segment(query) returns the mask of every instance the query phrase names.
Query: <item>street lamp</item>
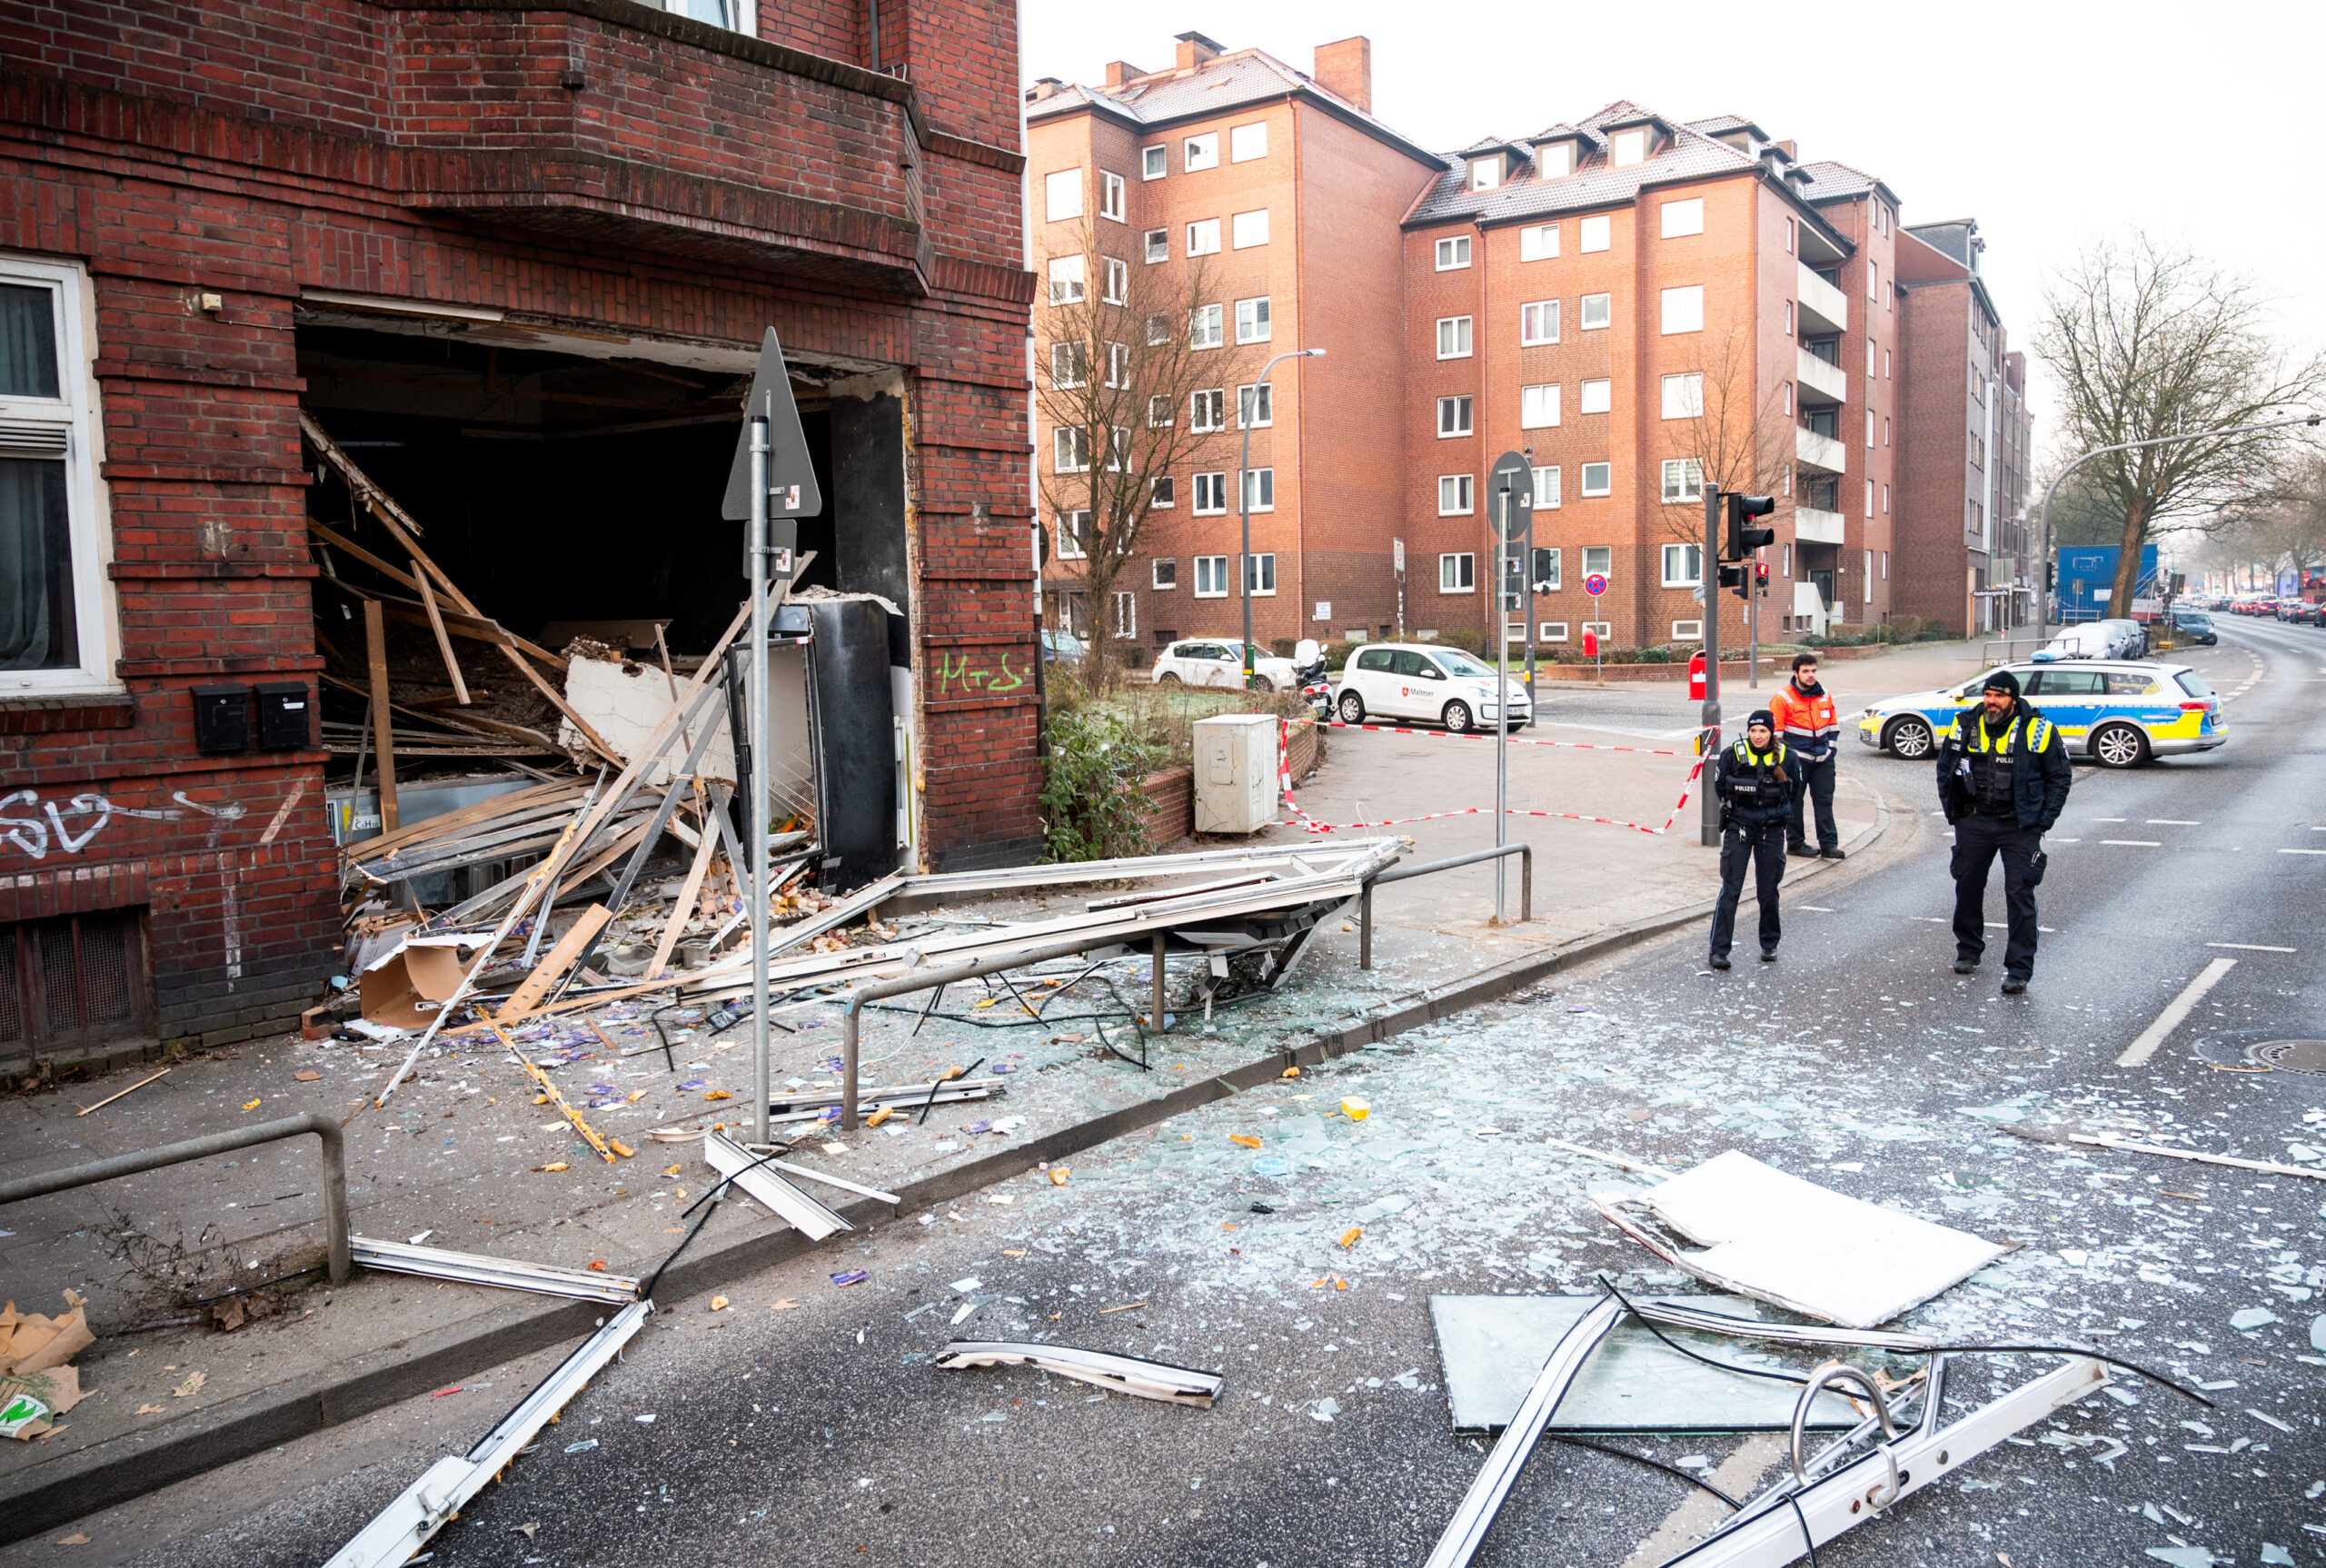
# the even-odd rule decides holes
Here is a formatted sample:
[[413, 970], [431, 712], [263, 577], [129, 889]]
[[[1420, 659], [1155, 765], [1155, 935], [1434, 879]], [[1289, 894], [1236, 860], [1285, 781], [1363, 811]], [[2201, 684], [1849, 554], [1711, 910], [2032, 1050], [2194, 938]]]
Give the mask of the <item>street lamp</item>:
[[1251, 599], [1252, 579], [1251, 536], [1249, 520], [1252, 485], [1249, 477], [1249, 435], [1252, 420], [1257, 415], [1261, 391], [1267, 385], [1267, 378], [1275, 364], [1287, 358], [1323, 357], [1327, 352], [1320, 347], [1281, 352], [1268, 360], [1253, 387], [1252, 409], [1243, 409], [1239, 394], [1238, 418], [1243, 429], [1241, 459], [1238, 473], [1241, 516], [1242, 552], [1238, 563], [1241, 581], [1243, 687], [1248, 691], [1255, 677]]
[[[2193, 441], [2217, 439], [2233, 434], [2249, 433], [2296, 425], [2318, 427], [2325, 417], [2314, 412], [2279, 421], [2150, 439], [2106, 446], [2085, 452], [2067, 464], [2047, 487], [2041, 508], [2043, 540], [2039, 627], [2048, 633], [2051, 611], [2053, 536], [2048, 510], [2054, 493], [2066, 476], [2089, 460], [2109, 453]], [[2139, 565], [2134, 562], [2135, 582]]]

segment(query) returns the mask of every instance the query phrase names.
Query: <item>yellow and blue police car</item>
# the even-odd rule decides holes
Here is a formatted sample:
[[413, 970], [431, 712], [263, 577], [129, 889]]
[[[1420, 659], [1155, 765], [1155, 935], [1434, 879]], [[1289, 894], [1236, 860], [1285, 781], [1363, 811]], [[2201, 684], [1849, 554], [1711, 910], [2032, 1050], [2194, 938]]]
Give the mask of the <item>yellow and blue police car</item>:
[[[2126, 769], [2158, 757], [2194, 753], [2222, 746], [2228, 738], [2219, 696], [2191, 667], [2147, 660], [2054, 660], [2040, 655], [2027, 661], [2003, 666], [2017, 678], [2027, 703], [2060, 729], [2069, 755]], [[1924, 759], [1961, 713], [1978, 705], [1990, 670], [1962, 685], [1890, 699], [1863, 710], [1856, 730], [1861, 743], [1911, 759]]]

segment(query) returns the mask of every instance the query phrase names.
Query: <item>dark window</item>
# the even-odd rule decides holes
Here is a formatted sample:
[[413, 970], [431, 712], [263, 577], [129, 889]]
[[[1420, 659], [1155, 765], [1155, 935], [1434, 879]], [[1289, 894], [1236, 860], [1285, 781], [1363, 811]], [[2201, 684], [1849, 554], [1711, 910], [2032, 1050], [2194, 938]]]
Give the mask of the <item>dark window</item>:
[[30, 1052], [141, 1036], [153, 1032], [153, 999], [146, 968], [141, 912], [133, 908], [0, 925], [0, 1051]]
[[2100, 671], [2046, 670], [2033, 675], [2027, 690], [2029, 695], [2049, 697], [2100, 695], [2102, 691], [2102, 675]]

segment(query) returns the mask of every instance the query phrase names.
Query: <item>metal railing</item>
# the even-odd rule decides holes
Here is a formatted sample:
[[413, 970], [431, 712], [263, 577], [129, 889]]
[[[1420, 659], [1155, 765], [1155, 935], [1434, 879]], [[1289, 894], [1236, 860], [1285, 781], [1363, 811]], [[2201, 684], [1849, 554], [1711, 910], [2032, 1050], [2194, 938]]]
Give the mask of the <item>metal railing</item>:
[[45, 1174], [0, 1183], [0, 1205], [29, 1199], [311, 1133], [321, 1140], [324, 1170], [324, 1195], [328, 1237], [329, 1278], [333, 1285], [345, 1284], [352, 1267], [343, 1140], [339, 1124], [324, 1113], [313, 1111]]
[[2011, 661], [2019, 656], [2013, 650], [2023, 647], [2033, 651], [2048, 645], [2054, 639], [2046, 635], [2032, 638], [1989, 640], [1982, 642], [1980, 658], [1983, 663], [1990, 664]]
[[1427, 875], [1516, 854], [1522, 858], [1520, 924], [1531, 920], [1531, 900], [1533, 854], [1530, 845], [1523, 842], [1496, 847], [1421, 865], [1394, 867], [1366, 879], [1359, 900], [1360, 969], [1368, 970], [1372, 968], [1373, 889], [1377, 885]]

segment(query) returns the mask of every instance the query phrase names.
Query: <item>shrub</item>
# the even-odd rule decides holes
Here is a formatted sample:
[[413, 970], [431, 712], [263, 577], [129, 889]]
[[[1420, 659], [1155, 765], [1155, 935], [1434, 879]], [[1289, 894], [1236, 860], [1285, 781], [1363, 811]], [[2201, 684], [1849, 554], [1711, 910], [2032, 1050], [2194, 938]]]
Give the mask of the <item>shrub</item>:
[[1048, 745], [1047, 775], [1041, 797], [1047, 856], [1053, 862], [1080, 861], [1140, 855], [1148, 849], [1148, 819], [1153, 804], [1141, 788], [1144, 779], [1165, 762], [1164, 749], [1142, 738], [1119, 717], [1072, 697], [1060, 708], [1058, 689], [1053, 687], [1053, 709], [1045, 730]]

